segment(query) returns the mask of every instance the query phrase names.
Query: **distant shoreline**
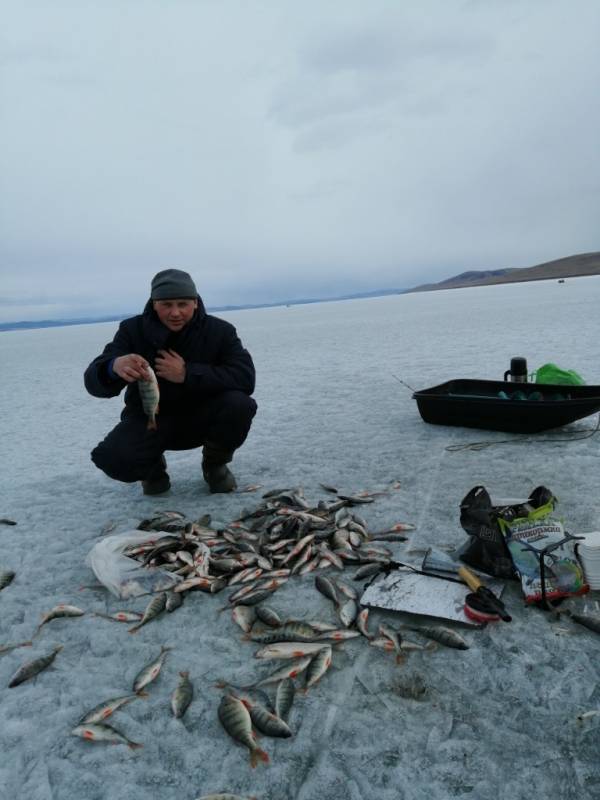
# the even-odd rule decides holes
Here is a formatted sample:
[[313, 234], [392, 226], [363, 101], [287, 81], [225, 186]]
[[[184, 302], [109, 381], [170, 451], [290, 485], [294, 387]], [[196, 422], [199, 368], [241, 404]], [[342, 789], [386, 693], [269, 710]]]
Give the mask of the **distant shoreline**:
[[[465, 272], [436, 283], [424, 284], [408, 289], [384, 289], [329, 297], [307, 298], [266, 303], [220, 306], [207, 309], [209, 313], [283, 307], [358, 299], [363, 299], [452, 289], [547, 280], [564, 280], [568, 278], [587, 277], [600, 274], [600, 251], [570, 256], [530, 267]], [[0, 323], [0, 332], [57, 327], [120, 321], [140, 312], [133, 312], [120, 315], [107, 315], [95, 317]]]
[[[325, 297], [278, 301], [278, 302], [241, 305], [231, 305], [207, 308], [208, 313], [213, 313], [268, 308], [286, 307], [327, 302], [336, 302], [355, 299], [363, 299], [404, 294], [414, 290], [408, 289], [390, 289], [332, 297]], [[129, 317], [137, 315], [141, 311], [132, 311], [119, 315], [51, 320], [29, 321], [19, 321], [10, 323], [0, 323], [0, 332], [57, 327], [120, 321]]]

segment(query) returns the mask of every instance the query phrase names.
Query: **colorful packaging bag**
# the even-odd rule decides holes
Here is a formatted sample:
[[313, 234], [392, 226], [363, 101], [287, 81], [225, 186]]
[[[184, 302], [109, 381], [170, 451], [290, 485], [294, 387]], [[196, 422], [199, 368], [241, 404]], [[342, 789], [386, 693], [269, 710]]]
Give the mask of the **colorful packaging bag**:
[[526, 513], [511, 520], [499, 518], [498, 522], [516, 570], [520, 578], [523, 593], [527, 603], [541, 603], [545, 606], [551, 601], [570, 596], [585, 593], [590, 590], [585, 580], [582, 568], [577, 559], [574, 547], [577, 538], [565, 531], [563, 522], [555, 512], [556, 498], [552, 495], [547, 502], [537, 507], [522, 508]]

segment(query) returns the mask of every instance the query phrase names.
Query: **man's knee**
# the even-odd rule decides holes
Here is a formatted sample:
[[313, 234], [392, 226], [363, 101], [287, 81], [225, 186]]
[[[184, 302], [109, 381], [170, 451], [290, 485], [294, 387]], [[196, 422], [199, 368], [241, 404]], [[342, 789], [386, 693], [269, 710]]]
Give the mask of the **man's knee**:
[[221, 413], [233, 419], [250, 423], [255, 415], [257, 410], [257, 405], [254, 399], [243, 392], [239, 391], [229, 391], [222, 394], [222, 398]]
[[91, 453], [91, 459], [93, 463], [109, 477], [113, 479], [129, 483], [140, 479], [136, 469], [136, 465], [129, 460], [126, 453], [119, 453], [117, 448], [108, 446], [105, 442], [101, 442]]

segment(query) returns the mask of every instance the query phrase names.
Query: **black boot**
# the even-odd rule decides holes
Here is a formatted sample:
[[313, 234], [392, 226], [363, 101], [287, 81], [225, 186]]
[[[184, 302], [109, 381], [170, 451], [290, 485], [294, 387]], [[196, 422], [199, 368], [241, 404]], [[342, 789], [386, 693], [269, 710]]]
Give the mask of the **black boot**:
[[149, 477], [141, 482], [144, 495], [157, 495], [167, 492], [170, 488], [170, 479], [166, 469], [167, 466], [164, 454], [155, 468]]
[[206, 443], [203, 450], [203, 457], [202, 468], [203, 476], [209, 487], [211, 493], [227, 493], [236, 489], [237, 484], [234, 476], [227, 466], [232, 459], [233, 453], [218, 446], [218, 445]]

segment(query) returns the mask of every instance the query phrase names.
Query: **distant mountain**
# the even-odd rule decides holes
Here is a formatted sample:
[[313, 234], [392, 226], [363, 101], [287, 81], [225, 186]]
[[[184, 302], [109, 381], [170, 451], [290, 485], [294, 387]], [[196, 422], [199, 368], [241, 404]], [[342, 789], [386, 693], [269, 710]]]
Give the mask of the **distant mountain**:
[[[438, 283], [424, 284], [411, 289], [384, 289], [327, 297], [310, 298], [244, 305], [232, 305], [207, 308], [208, 313], [300, 305], [355, 299], [363, 299], [417, 292], [526, 281], [573, 277], [600, 274], [600, 251], [571, 256], [525, 268], [510, 268], [482, 271], [467, 271]], [[77, 325], [113, 321], [120, 321], [139, 312], [134, 312], [98, 317], [0, 323], [0, 332], [6, 331]]]
[[600, 251], [591, 253], [579, 254], [524, 268], [511, 268], [482, 271], [468, 271], [436, 283], [420, 285], [408, 291], [413, 292], [432, 291], [442, 289], [465, 288], [465, 287], [538, 280], [555, 279], [600, 274]]

